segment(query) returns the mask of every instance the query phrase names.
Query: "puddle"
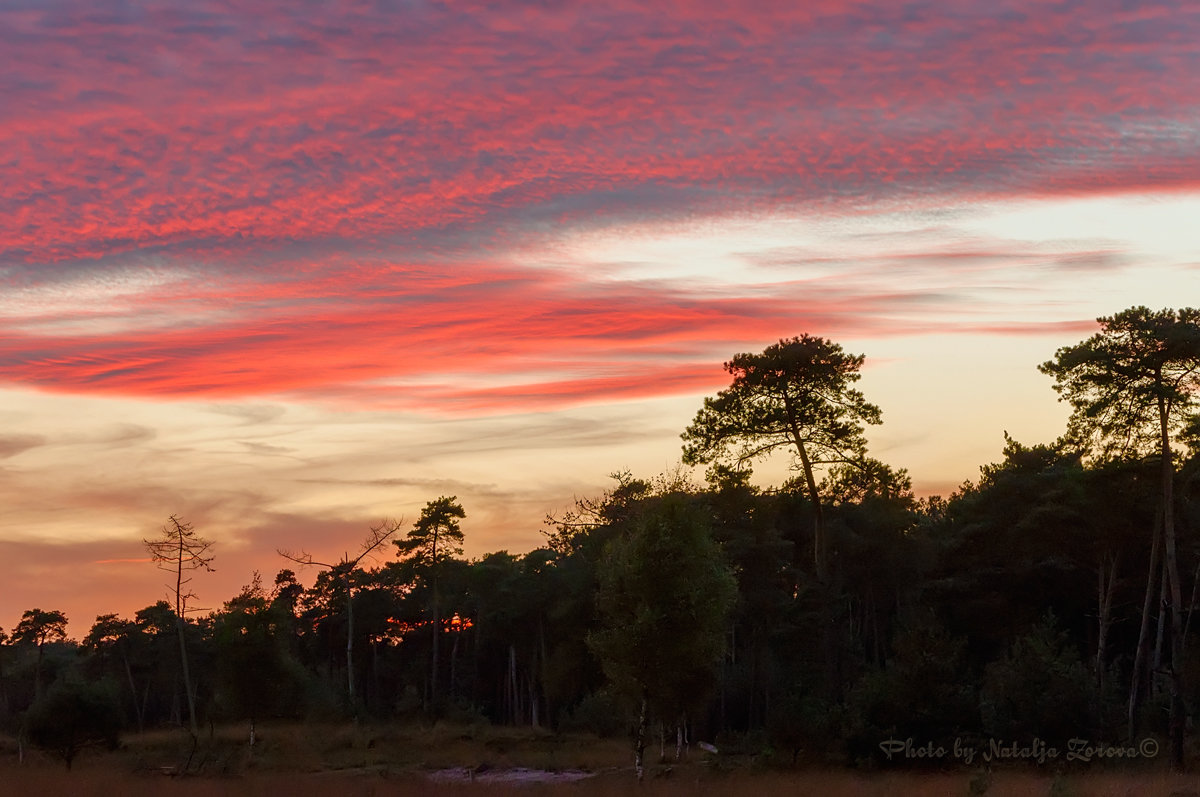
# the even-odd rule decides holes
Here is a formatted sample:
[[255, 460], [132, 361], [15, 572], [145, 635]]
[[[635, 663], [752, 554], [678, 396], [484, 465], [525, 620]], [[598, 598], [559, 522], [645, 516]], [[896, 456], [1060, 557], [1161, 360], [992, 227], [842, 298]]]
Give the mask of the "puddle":
[[470, 782], [516, 784], [536, 784], [574, 782], [594, 776], [597, 773], [580, 770], [566, 770], [552, 771], [527, 768], [492, 769], [491, 768], [477, 769], [465, 767], [436, 770], [427, 776], [432, 780], [440, 782]]

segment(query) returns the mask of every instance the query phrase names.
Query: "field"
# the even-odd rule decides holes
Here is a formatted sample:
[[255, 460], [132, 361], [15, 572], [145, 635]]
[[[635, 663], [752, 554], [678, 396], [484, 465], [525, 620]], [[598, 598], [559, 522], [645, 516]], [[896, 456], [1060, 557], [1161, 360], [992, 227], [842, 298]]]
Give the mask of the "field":
[[636, 792], [647, 795], [729, 795], [863, 797], [940, 797], [947, 795], [1003, 797], [1200, 797], [1200, 775], [1171, 775], [1160, 768], [1118, 769], [1089, 768], [1062, 773], [1030, 766], [985, 773], [979, 770], [858, 772], [848, 770], [771, 768], [749, 757], [715, 762], [696, 752], [683, 765], [650, 764], [643, 786], [636, 784], [625, 742], [513, 729], [439, 725], [432, 728], [294, 724], [262, 727], [253, 754], [246, 743], [244, 726], [209, 729], [194, 750], [189, 735], [176, 730], [129, 735], [116, 752], [86, 751], [68, 772], [59, 760], [31, 751], [20, 764], [14, 739], [0, 739], [0, 793], [26, 796], [68, 794], [80, 797], [254, 795], [386, 797], [392, 795], [495, 797], [500, 795], [598, 797]]

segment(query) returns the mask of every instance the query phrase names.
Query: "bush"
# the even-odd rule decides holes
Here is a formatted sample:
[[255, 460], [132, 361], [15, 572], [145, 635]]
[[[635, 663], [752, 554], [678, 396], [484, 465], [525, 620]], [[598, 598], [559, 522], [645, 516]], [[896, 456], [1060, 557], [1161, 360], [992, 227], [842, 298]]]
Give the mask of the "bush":
[[102, 745], [111, 750], [117, 747], [121, 720], [120, 704], [114, 688], [107, 682], [87, 683], [72, 677], [58, 679], [31, 708], [26, 719], [29, 738], [33, 744], [49, 751], [63, 759], [68, 770], [79, 752], [86, 746]]
[[564, 711], [559, 721], [559, 729], [566, 732], [591, 732], [603, 737], [616, 737], [625, 731], [627, 714], [623, 707], [607, 689], [586, 695], [571, 711]]
[[1028, 740], [1035, 737], [1054, 742], [1063, 741], [1073, 737], [1090, 737], [1100, 731], [1100, 702], [1093, 676], [1070, 645], [1065, 634], [1057, 631], [1055, 617], [1050, 613], [1027, 634], [1016, 639], [1007, 655], [986, 668], [980, 699], [980, 708], [985, 731], [996, 738], [1007, 740]]
[[849, 726], [848, 751], [855, 760], [881, 760], [880, 742], [887, 738], [913, 739], [916, 744], [952, 745], [957, 736], [974, 733], [978, 727], [977, 704], [972, 682], [965, 668], [965, 641], [951, 637], [932, 615], [913, 619], [897, 633], [894, 656], [885, 668], [867, 673], [856, 686], [849, 698]]

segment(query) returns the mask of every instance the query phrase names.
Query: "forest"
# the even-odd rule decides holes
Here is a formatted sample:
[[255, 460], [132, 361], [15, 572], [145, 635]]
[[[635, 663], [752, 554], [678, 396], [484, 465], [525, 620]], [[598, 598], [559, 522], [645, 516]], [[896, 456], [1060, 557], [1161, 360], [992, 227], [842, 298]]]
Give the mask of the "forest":
[[[905, 469], [870, 457], [865, 433], [885, 419], [855, 386], [864, 360], [826, 339], [803, 334], [725, 363], [731, 386], [706, 400], [682, 436], [684, 469], [656, 476], [614, 472], [610, 488], [546, 520], [544, 546], [519, 555], [501, 551], [466, 560], [461, 522], [469, 511], [454, 495], [431, 499], [411, 526], [387, 521], [365, 530], [361, 548], [325, 564], [304, 551], [282, 551], [278, 573], [248, 576], [246, 586], [214, 612], [191, 612], [189, 603], [215, 553], [206, 533], [173, 514], [146, 548], [176, 584], [173, 594], [128, 616], [100, 615], [81, 640], [68, 639], [64, 614], [32, 607], [0, 640], [0, 730], [70, 761], [85, 747], [115, 745], [122, 733], [172, 725], [196, 736], [212, 723], [243, 724], [252, 746], [256, 725], [268, 720], [461, 721], [589, 733], [628, 740], [640, 772], [647, 747], [671, 757], [696, 744], [771, 751], [776, 762], [885, 767], [958, 744], [1034, 758], [1038, 746], [1112, 745], [1184, 766], [1193, 742], [1189, 732], [1200, 702], [1200, 648], [1193, 618], [1200, 578], [1200, 311], [1133, 308], [1099, 320], [1100, 332], [1044, 362], [1048, 401], [1067, 400], [1074, 412], [1058, 440], [1034, 443], [1005, 437], [1003, 456], [947, 497], [917, 498]], [[792, 457], [796, 477], [769, 489], [752, 483], [752, 466], [770, 455]]]

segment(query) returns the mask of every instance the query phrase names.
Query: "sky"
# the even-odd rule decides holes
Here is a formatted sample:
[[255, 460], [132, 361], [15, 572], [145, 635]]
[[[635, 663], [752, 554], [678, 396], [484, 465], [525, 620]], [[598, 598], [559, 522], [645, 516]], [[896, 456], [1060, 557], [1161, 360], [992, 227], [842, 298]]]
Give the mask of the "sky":
[[[678, 465], [682, 433], [706, 397], [729, 385], [724, 360], [808, 332], [867, 356], [859, 386], [884, 414], [868, 434], [871, 455], [909, 471], [919, 494], [946, 494], [1000, 456], [1005, 430], [1026, 444], [1054, 440], [1069, 414], [1035, 366], [1096, 331], [1096, 318], [1133, 306], [1196, 306], [1200, 292], [1200, 5], [1182, 0], [765, 2], [746, 12], [723, 2], [353, 2], [0, 0], [0, 626], [10, 631], [25, 609], [65, 610], [78, 637], [100, 612], [127, 615], [168, 595], [142, 544], [176, 514], [215, 542], [215, 572], [195, 575], [198, 608], [218, 608], [260, 569], [267, 583], [284, 563], [276, 549], [305, 550], [326, 561], [354, 552], [372, 525], [388, 517], [410, 528], [426, 501], [455, 494], [464, 505], [467, 556], [537, 547], [545, 517], [606, 489], [615, 470], [648, 477]], [[757, 471], [764, 486], [788, 477], [786, 461]]]

